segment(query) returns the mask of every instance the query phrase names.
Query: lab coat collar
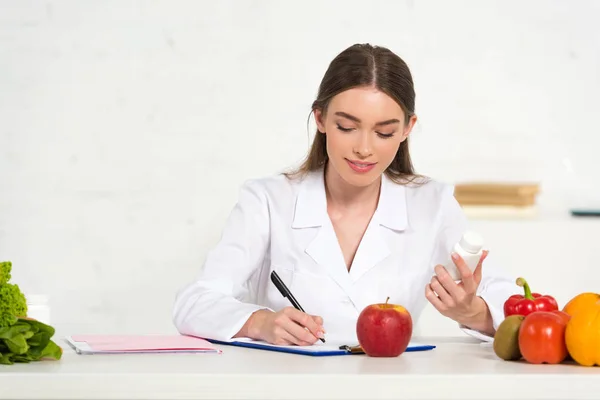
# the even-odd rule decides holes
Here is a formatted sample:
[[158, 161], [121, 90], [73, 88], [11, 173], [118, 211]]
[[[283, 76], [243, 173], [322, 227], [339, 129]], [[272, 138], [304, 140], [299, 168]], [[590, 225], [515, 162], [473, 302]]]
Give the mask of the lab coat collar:
[[292, 227], [297, 228], [319, 227], [318, 232], [308, 244], [305, 251], [318, 265], [323, 266], [331, 277], [346, 293], [356, 308], [360, 309], [365, 305], [361, 303], [360, 295], [355, 292], [355, 283], [367, 272], [376, 266], [391, 254], [384, 232], [388, 229], [397, 230], [404, 230], [407, 224], [405, 190], [404, 186], [396, 184], [383, 174], [378, 206], [365, 232], [352, 262], [350, 271], [348, 271], [333, 225], [328, 215], [323, 169], [308, 175], [302, 183], [296, 201], [296, 207]]
[[[306, 228], [323, 226], [329, 219], [327, 212], [327, 204], [324, 180], [324, 169], [319, 170], [309, 173], [300, 184], [300, 188], [297, 197], [294, 218], [292, 224], [292, 228]], [[376, 222], [390, 229], [401, 231], [407, 227], [408, 223], [406, 196], [406, 190], [405, 186], [394, 182], [383, 173], [382, 179], [379, 202], [374, 218]]]
[[407, 227], [408, 223], [406, 196], [406, 187], [393, 181], [385, 174], [383, 174], [379, 201], [377, 210], [378, 222], [382, 225], [394, 230], [402, 231]]
[[303, 179], [300, 185], [296, 201], [294, 218], [292, 224], [292, 228], [306, 228], [322, 226], [328, 217], [327, 210], [327, 204], [324, 180], [324, 169], [311, 172]]

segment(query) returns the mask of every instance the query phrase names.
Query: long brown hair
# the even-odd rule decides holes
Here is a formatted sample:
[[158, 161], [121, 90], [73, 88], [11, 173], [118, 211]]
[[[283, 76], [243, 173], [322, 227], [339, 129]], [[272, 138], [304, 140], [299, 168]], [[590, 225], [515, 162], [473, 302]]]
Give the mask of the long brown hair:
[[[408, 124], [415, 111], [415, 92], [411, 73], [407, 65], [402, 59], [387, 48], [368, 44], [355, 44], [344, 50], [332, 60], [321, 82], [316, 100], [312, 103], [311, 114], [316, 110], [321, 110], [323, 115], [326, 114], [329, 103], [333, 97], [342, 92], [352, 88], [367, 86], [374, 87], [385, 93], [397, 102], [405, 114], [405, 124]], [[415, 174], [408, 147], [408, 137], [400, 145], [397, 153], [384, 174], [397, 183], [403, 184], [413, 182], [421, 176]], [[299, 168], [293, 172], [284, 174], [290, 178], [294, 176], [303, 175], [321, 168], [327, 163], [328, 157], [326, 147], [327, 135], [321, 133], [317, 130], [311, 147], [305, 159]]]

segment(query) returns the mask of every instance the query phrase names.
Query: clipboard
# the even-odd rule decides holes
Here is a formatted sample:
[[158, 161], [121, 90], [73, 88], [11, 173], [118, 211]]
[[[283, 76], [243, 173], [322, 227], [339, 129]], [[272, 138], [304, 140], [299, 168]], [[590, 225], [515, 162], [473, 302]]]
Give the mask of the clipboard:
[[[281, 345], [274, 345], [266, 342], [243, 338], [243, 339], [232, 340], [226, 341], [210, 339], [205, 339], [210, 342], [216, 344], [234, 346], [263, 350], [287, 353], [318, 357], [323, 356], [338, 356], [364, 354], [364, 351], [358, 346], [323, 344], [318, 342], [311, 346]], [[409, 343], [409, 345], [405, 351], [406, 352], [425, 351], [435, 349], [435, 345], [413, 343]]]

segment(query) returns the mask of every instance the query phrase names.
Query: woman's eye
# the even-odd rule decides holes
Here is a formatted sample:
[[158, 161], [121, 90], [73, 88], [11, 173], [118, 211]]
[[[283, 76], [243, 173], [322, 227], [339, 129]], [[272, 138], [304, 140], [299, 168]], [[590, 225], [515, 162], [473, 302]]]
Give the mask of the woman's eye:
[[[385, 139], [390, 138], [394, 136], [394, 132], [388, 134], [384, 133], [377, 132], [378, 136]], [[343, 132], [349, 132], [354, 130], [354, 128], [347, 128], [340, 125], [341, 124], [336, 124], [338, 129]]]
[[352, 128], [347, 128], [340, 126], [342, 125], [337, 124], [337, 128], [342, 131], [344, 132], [348, 132], [352, 131]]

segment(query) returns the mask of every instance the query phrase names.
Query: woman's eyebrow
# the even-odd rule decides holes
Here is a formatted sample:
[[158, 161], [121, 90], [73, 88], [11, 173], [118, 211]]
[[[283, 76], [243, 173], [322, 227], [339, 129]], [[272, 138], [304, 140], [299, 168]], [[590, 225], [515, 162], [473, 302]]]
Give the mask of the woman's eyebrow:
[[[361, 123], [360, 119], [354, 116], [344, 112], [339, 111], [334, 114], [336, 115], [354, 121], [354, 122]], [[378, 126], [381, 126], [388, 125], [401, 122], [397, 119], [389, 119], [389, 120], [378, 122], [374, 125]]]

